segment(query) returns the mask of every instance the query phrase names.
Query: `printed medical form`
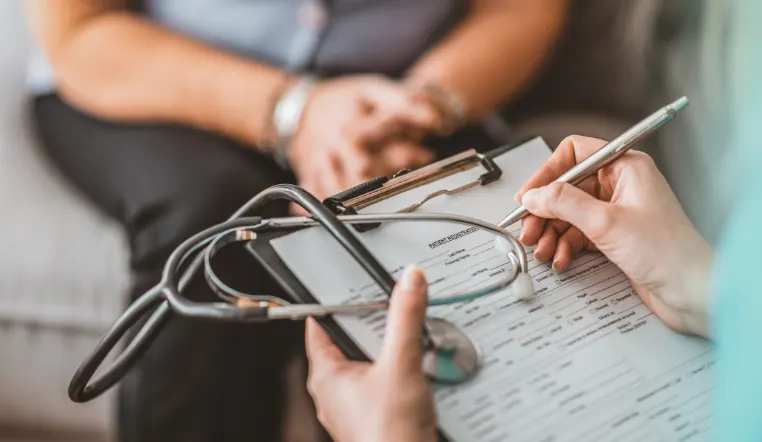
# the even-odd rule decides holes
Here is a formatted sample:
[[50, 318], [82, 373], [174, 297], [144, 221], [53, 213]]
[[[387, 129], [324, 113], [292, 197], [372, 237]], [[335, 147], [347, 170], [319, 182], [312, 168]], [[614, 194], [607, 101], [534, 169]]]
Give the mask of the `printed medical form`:
[[[435, 386], [435, 398], [440, 428], [454, 442], [481, 441], [571, 441], [586, 440], [623, 442], [706, 440], [712, 428], [713, 352], [708, 342], [671, 332], [642, 303], [622, 272], [598, 252], [579, 255], [568, 270], [556, 273], [548, 264], [534, 262], [528, 254], [537, 297], [529, 302], [517, 301], [508, 290], [474, 301], [429, 309], [429, 315], [443, 317], [463, 328], [480, 346], [484, 368], [473, 380], [458, 386]], [[407, 265], [415, 262], [426, 271], [432, 297], [475, 288], [501, 275], [511, 263], [494, 248], [491, 234], [455, 225], [406, 222], [386, 225], [358, 236], [395, 276]], [[314, 227], [278, 239], [271, 243], [282, 259], [321, 303], [344, 303], [383, 296], [371, 278], [323, 231]], [[504, 172], [500, 180], [457, 195], [437, 198], [420, 208], [420, 212], [461, 214], [495, 223], [516, 206], [512, 195], [548, 158], [551, 150], [538, 138], [495, 159]], [[336, 317], [337, 322], [371, 358], [379, 352], [385, 321], [385, 311], [358, 317]], [[363, 210], [362, 214], [394, 212], [441, 188], [454, 188], [475, 179], [482, 172], [474, 168], [397, 196]], [[509, 227], [514, 235], [520, 230], [519, 224]]]

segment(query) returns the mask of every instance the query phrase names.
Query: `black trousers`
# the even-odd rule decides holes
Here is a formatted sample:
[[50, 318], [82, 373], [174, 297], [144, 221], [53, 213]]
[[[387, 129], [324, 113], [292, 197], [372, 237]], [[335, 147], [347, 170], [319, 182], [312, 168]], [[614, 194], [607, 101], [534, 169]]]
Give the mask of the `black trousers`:
[[[185, 127], [162, 125], [122, 125], [97, 120], [73, 109], [55, 95], [35, 99], [34, 114], [42, 144], [50, 157], [72, 182], [104, 211], [124, 226], [129, 242], [134, 283], [133, 299], [158, 282], [163, 263], [174, 248], [187, 237], [226, 218], [256, 193], [275, 183], [292, 181], [293, 177], [283, 173], [270, 159], [219, 136]], [[277, 441], [280, 437], [284, 385], [281, 375], [286, 360], [301, 350], [302, 332], [300, 324], [288, 321], [260, 326], [200, 322], [175, 317], [120, 385], [118, 426], [120, 440], [124, 442], [183, 441]], [[264, 293], [278, 293], [278, 288], [243, 250], [232, 250], [224, 256], [219, 268], [234, 285]], [[189, 291], [191, 297], [200, 300], [214, 300], [200, 279], [194, 282]], [[286, 206], [270, 206], [268, 216], [286, 215]]]
[[[294, 181], [294, 177], [285, 173], [268, 157], [221, 136], [182, 126], [118, 124], [95, 119], [69, 106], [55, 94], [34, 99], [34, 115], [42, 144], [48, 155], [73, 184], [107, 214], [123, 225], [128, 237], [135, 280], [133, 299], [156, 283], [168, 254], [184, 239], [217, 222], [223, 221], [248, 199], [272, 184]], [[280, 441], [284, 406], [283, 368], [288, 360], [303, 353], [302, 324], [288, 321], [264, 325], [241, 325], [200, 322], [174, 317], [119, 387], [119, 439], [123, 442], [207, 442]], [[217, 267], [231, 285], [257, 293], [281, 294], [277, 286], [244, 250], [231, 250], [219, 259], [226, 261]], [[493, 144], [481, 131], [464, 131], [451, 138], [432, 142], [432, 146], [443, 156], [468, 147], [492, 148]], [[213, 296], [201, 280], [193, 282], [188, 295], [197, 300], [214, 300]], [[287, 208], [284, 204], [267, 207], [263, 216], [285, 216]]]

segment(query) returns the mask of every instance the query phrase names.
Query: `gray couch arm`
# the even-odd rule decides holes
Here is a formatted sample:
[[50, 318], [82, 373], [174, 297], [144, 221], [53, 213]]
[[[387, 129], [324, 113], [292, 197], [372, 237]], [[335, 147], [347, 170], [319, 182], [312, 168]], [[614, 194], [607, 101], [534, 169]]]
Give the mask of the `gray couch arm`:
[[68, 381], [81, 360], [123, 306], [129, 281], [125, 241], [119, 228], [97, 213], [65, 183], [44, 159], [36, 147], [28, 124], [25, 91], [25, 63], [31, 45], [23, 24], [22, 1], [0, 2], [0, 29], [4, 30], [0, 44], [0, 187], [0, 358], [0, 434], [44, 435], [46, 441], [77, 434], [77, 440], [105, 440], [110, 433], [113, 395], [84, 406], [71, 404], [66, 395]]

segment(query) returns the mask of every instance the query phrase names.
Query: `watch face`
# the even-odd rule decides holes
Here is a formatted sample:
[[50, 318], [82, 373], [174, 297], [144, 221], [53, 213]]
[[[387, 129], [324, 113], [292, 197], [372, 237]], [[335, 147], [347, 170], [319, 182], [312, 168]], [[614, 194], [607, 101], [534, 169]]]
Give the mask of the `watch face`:
[[300, 80], [283, 94], [283, 95], [276, 105], [273, 114], [273, 123], [278, 133], [278, 138], [287, 137], [291, 137], [296, 131], [302, 114], [306, 104], [309, 92], [314, 84], [314, 80], [309, 76]]

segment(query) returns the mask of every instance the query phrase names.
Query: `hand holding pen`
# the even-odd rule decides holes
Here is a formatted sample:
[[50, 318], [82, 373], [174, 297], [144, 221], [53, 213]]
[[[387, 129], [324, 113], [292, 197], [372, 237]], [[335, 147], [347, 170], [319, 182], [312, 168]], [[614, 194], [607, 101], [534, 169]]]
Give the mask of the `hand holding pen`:
[[[627, 152], [575, 186], [557, 181], [558, 177], [600, 150], [605, 142], [590, 138], [573, 136], [564, 140], [544, 166], [532, 176], [516, 196], [531, 215], [524, 218], [521, 242], [529, 246], [535, 246], [534, 259], [541, 262], [551, 260], [553, 269], [558, 272], [573, 272], [572, 259], [585, 251], [599, 250], [628, 276], [641, 299], [666, 324], [677, 331], [707, 336], [707, 299], [713, 251], [688, 219], [665, 179], [647, 154], [640, 152]], [[595, 254], [579, 259], [598, 259]], [[635, 294], [622, 292], [617, 298]]]

